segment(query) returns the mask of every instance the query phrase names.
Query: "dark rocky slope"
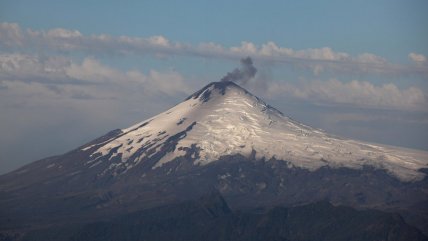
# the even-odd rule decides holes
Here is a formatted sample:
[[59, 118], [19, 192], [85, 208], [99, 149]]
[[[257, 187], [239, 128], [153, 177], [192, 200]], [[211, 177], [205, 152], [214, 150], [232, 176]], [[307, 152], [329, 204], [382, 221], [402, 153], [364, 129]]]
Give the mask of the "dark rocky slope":
[[351, 208], [340, 206], [334, 206], [325, 201], [290, 208], [278, 207], [267, 209], [254, 209], [242, 211], [232, 211], [220, 195], [215, 192], [198, 200], [184, 202], [132, 213], [108, 220], [80, 225], [55, 226], [30, 232], [22, 239], [28, 241], [48, 241], [52, 240], [89, 241], [128, 241], [136, 241], [140, 240], [149, 241], [176, 241], [197, 241], [201, 240], [224, 241], [282, 240], [293, 241], [303, 240], [334, 241], [344, 240], [351, 241], [386, 240], [391, 241], [428, 240], [421, 232], [405, 223], [399, 215], [373, 210], [358, 211]]

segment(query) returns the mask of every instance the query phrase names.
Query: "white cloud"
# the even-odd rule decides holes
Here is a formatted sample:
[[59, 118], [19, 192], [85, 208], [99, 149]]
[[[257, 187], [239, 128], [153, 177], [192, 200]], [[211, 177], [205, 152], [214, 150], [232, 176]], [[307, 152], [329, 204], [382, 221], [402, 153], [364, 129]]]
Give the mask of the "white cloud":
[[83, 37], [81, 33], [79, 31], [75, 30], [70, 30], [59, 28], [49, 30], [46, 34], [46, 36], [53, 38], [60, 38], [65, 39], [78, 38]]
[[20, 54], [0, 54], [0, 81], [2, 88], [23, 87], [29, 87], [22, 82], [31, 84], [38, 83], [50, 90], [55, 92], [68, 93], [67, 90], [72, 90], [69, 96], [80, 96], [75, 92], [99, 94], [98, 98], [112, 98], [121, 94], [126, 95], [126, 91], [133, 91], [137, 89], [148, 95], [161, 93], [169, 95], [188, 94], [189, 89], [184, 79], [179, 73], [172, 71], [163, 72], [151, 70], [146, 74], [136, 70], [123, 71], [105, 65], [93, 58], [85, 58], [80, 62], [76, 62], [66, 58], [56, 56], [47, 58], [34, 55]]
[[290, 56], [304, 59], [321, 60], [337, 61], [346, 60], [351, 60], [349, 54], [341, 52], [334, 52], [331, 48], [325, 47], [324, 48], [314, 49], [310, 49], [297, 51], [293, 54]]
[[70, 65], [71, 61], [65, 58], [57, 56], [53, 57], [41, 57], [32, 55], [24, 54], [15, 54], [0, 54], [0, 79], [17, 79], [25, 81], [44, 81], [42, 82], [54, 81], [58, 83], [66, 79], [64, 67]]
[[0, 45], [11, 46], [20, 46], [23, 44], [23, 40], [24, 36], [18, 24], [14, 23], [9, 23], [5, 22], [7, 23], [0, 23]]
[[277, 46], [274, 42], [270, 41], [267, 43], [262, 45], [262, 46], [260, 50], [260, 54], [263, 56], [270, 56], [272, 57], [284, 55], [289, 55], [289, 56], [293, 55], [294, 51], [294, 50]]
[[84, 80], [90, 82], [99, 82], [103, 83], [119, 81], [125, 80], [127, 75], [115, 69], [103, 65], [98, 61], [93, 58], [86, 58], [80, 63], [72, 63], [68, 66], [64, 66], [65, 74], [71, 78], [80, 80]]
[[169, 40], [162, 36], [153, 36], [148, 39], [148, 40], [151, 44], [159, 46], [168, 47], [170, 46]]
[[237, 47], [231, 47], [230, 50], [232, 53], [236, 53], [244, 56], [246, 55], [253, 56], [258, 54], [258, 50], [255, 44], [252, 44], [254, 43], [244, 41], [244, 42], [241, 43], [241, 46]]
[[179, 73], [172, 71], [162, 72], [154, 70], [150, 70], [147, 74], [145, 74], [137, 70], [123, 71], [109, 67], [92, 58], [86, 58], [79, 64], [72, 64], [65, 69], [66, 73], [69, 77], [80, 80], [93, 81], [105, 84], [113, 84], [121, 86], [126, 85], [135, 85], [140, 86], [141, 90], [148, 94], [154, 94], [161, 93], [169, 95], [175, 95], [181, 93], [188, 93], [189, 89], [183, 78]]
[[379, 56], [375, 55], [371, 53], [364, 53], [357, 56], [359, 57], [356, 58], [358, 62], [362, 63], [366, 63], [383, 64], [387, 64], [387, 60], [386, 59]]
[[408, 55], [408, 56], [410, 60], [414, 61], [414, 62], [419, 64], [424, 63], [428, 60], [427, 59], [426, 56], [425, 56], [421, 54], [413, 53], [413, 52]]
[[428, 111], [427, 107], [428, 103], [425, 95], [421, 89], [414, 87], [410, 87], [405, 89], [401, 89], [391, 83], [376, 86], [369, 82], [355, 80], [348, 82], [342, 82], [335, 79], [331, 79], [327, 81], [313, 80], [315, 81], [303, 81], [298, 84], [283, 83], [277, 82], [272, 82], [268, 87], [268, 95], [285, 95], [300, 99], [317, 103], [354, 105], [355, 106], [377, 108], [412, 110], [417, 110]]
[[[121, 36], [117, 37], [104, 34], [98, 35], [83, 35], [79, 31], [59, 28], [44, 31], [28, 29], [24, 31], [15, 23], [0, 23], [0, 46], [19, 49], [23, 47], [28, 50], [35, 49], [46, 49], [52, 51], [80, 51], [90, 55], [104, 54], [130, 54], [139, 55], [154, 54], [158, 56], [181, 55], [211, 58], [228, 58], [239, 59], [243, 57], [250, 56], [259, 61], [265, 61], [283, 63], [309, 68], [317, 74], [327, 69], [335, 71], [348, 72], [358, 72], [384, 74], [405, 75], [414, 74], [428, 76], [428, 69], [423, 66], [408, 66], [389, 63], [385, 58], [371, 53], [364, 53], [354, 56], [344, 52], [338, 52], [328, 47], [297, 50], [279, 46], [271, 41], [259, 46], [251, 42], [243, 41], [240, 46], [225, 47], [219, 44], [210, 42], [193, 45], [169, 41], [165, 36], [139, 37]], [[412, 60], [422, 62], [426, 60], [425, 56], [419, 54], [411, 53], [409, 56]]]
[[[173, 71], [164, 72], [153, 70], [144, 73], [138, 70], [131, 70], [123, 71], [103, 64], [93, 57], [85, 58], [79, 62], [63, 57], [56, 56], [46, 57], [24, 54], [0, 54], [0, 88], [34, 88], [38, 90], [48, 91], [62, 95], [66, 98], [127, 98], [129, 94], [136, 96], [142, 94], [149, 96], [160, 94], [172, 96], [189, 93], [192, 89], [182, 75]], [[380, 85], [375, 85], [369, 82], [355, 80], [348, 82], [342, 82], [336, 79], [331, 79], [327, 81], [302, 81], [297, 84], [275, 82], [267, 83], [268, 95], [275, 95], [286, 94], [295, 98], [322, 103], [342, 104], [378, 108], [385, 108], [423, 110], [427, 110], [428, 103], [425, 94], [421, 89], [414, 87], [401, 89], [392, 83]], [[13, 82], [40, 83], [37, 87]], [[363, 58], [371, 58], [374, 56], [366, 55]], [[340, 56], [329, 56], [333, 58], [340, 58]], [[218, 48], [214, 44], [211, 48]], [[331, 50], [325, 50], [327, 54]]]

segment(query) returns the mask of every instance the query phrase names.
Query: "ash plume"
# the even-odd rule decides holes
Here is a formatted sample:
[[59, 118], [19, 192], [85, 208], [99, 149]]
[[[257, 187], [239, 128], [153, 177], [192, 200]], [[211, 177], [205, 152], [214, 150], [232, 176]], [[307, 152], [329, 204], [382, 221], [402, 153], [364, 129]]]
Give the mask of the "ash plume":
[[257, 69], [253, 66], [253, 62], [251, 58], [247, 57], [248, 58], [243, 58], [240, 60], [241, 66], [240, 68], [236, 68], [231, 72], [227, 73], [227, 75], [222, 78], [221, 81], [231, 81], [235, 82], [239, 84], [245, 84], [256, 75]]

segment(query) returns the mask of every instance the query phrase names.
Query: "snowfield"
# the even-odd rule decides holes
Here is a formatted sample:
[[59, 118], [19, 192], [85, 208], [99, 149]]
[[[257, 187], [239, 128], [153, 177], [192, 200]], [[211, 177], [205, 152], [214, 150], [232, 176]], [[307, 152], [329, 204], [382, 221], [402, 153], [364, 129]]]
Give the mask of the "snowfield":
[[218, 160], [221, 156], [239, 154], [249, 157], [255, 152], [256, 159], [263, 159], [267, 161], [273, 159], [287, 161], [292, 166], [303, 168], [313, 171], [327, 165], [333, 168], [345, 167], [356, 169], [360, 169], [367, 165], [384, 170], [403, 181], [415, 181], [423, 179], [425, 174], [418, 169], [428, 168], [428, 156], [426, 152], [366, 143], [359, 141], [341, 138], [328, 134], [321, 130], [310, 127], [291, 119], [268, 105], [258, 98], [232, 82], [213, 82], [174, 107], [154, 117], [122, 130], [122, 134], [104, 142], [85, 147], [82, 151], [92, 151], [91, 160], [85, 164], [93, 167], [104, 161], [110, 161], [114, 158], [120, 157], [120, 161], [112, 162], [105, 172], [114, 170], [118, 168], [128, 170], [136, 166], [143, 160], [151, 157], [161, 150], [167, 139], [173, 137], [180, 138], [174, 150], [169, 152], [153, 165], [153, 169], [159, 168], [178, 157], [186, 155], [186, 149], [196, 146], [199, 150], [199, 158], [194, 159], [194, 165], [205, 165]]

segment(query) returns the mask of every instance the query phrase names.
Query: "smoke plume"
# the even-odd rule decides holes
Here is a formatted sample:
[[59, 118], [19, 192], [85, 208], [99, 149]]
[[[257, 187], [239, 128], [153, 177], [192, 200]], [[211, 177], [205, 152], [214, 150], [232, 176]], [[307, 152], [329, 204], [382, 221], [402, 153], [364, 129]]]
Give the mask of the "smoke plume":
[[257, 69], [253, 66], [253, 62], [251, 58], [247, 57], [240, 60], [241, 66], [240, 68], [236, 68], [231, 72], [227, 73], [227, 75], [222, 78], [221, 81], [231, 81], [235, 82], [239, 84], [245, 84], [256, 75]]

